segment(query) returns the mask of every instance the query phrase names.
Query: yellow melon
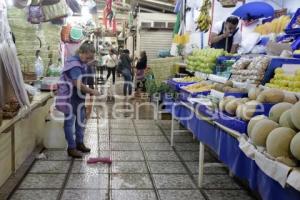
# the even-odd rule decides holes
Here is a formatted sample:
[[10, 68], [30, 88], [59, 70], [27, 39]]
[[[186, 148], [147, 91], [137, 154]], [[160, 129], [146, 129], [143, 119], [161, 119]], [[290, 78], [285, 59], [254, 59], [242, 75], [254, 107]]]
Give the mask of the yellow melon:
[[290, 144], [293, 138], [296, 134], [297, 133], [293, 130], [289, 128], [283, 127], [279, 127], [281, 128], [277, 128], [272, 131], [267, 138], [266, 144], [267, 152], [272, 156], [275, 158], [282, 157], [291, 157]]
[[251, 137], [251, 133], [253, 128], [256, 124], [258, 122], [264, 119], [266, 119], [268, 118], [264, 115], [259, 115], [254, 117], [249, 121], [247, 129], [247, 132], [249, 137]]
[[290, 128], [294, 130], [297, 130], [297, 128], [292, 121], [291, 114], [292, 109], [290, 109], [286, 111], [282, 113], [282, 114], [279, 121], [280, 126]]
[[300, 133], [297, 133], [293, 138], [290, 145], [290, 149], [292, 154], [296, 159], [300, 160]]
[[285, 95], [283, 91], [278, 89], [267, 89], [263, 91], [262, 91], [257, 98], [257, 100], [261, 102], [262, 103], [278, 103], [283, 102]]
[[275, 159], [277, 160], [277, 161], [282, 163], [288, 166], [292, 167], [296, 167], [297, 166], [297, 162], [294, 160], [288, 157], [279, 157]]
[[273, 121], [278, 123], [281, 115], [286, 111], [292, 108], [293, 105], [289, 103], [283, 102], [284, 103], [280, 103], [273, 106], [270, 111], [269, 115], [269, 119], [273, 120]]
[[292, 107], [291, 112], [291, 119], [293, 123], [294, 126], [298, 128], [296, 129], [299, 129], [300, 131], [300, 102], [297, 103]]
[[266, 141], [269, 134], [275, 129], [279, 127], [279, 125], [275, 122], [271, 120], [267, 119], [263, 119], [256, 123], [251, 132], [251, 137], [250, 137], [252, 141], [255, 145], [265, 147], [266, 145]]

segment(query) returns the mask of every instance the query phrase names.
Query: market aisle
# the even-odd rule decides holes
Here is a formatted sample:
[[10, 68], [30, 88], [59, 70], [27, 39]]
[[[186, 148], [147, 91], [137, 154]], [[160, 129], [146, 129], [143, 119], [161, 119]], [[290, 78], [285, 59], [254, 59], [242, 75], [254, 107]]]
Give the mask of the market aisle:
[[[189, 132], [183, 133], [176, 137], [177, 142], [175, 150], [169, 146], [170, 134], [170, 121], [138, 120], [100, 120], [92, 119], [89, 123], [85, 139], [88, 146], [92, 147], [92, 153], [81, 160], [71, 160], [63, 150], [45, 150], [47, 160], [36, 160], [29, 172], [10, 199], [35, 200], [52, 200], [61, 199], [68, 200], [77, 199], [104, 200], [108, 199], [117, 200], [153, 200], [157, 199], [166, 200], [180, 200], [184, 199], [195, 200], [203, 199], [216, 200], [248, 200], [253, 199], [233, 179], [229, 177], [226, 168], [210, 164], [218, 161], [207, 151], [204, 160], [209, 164], [205, 167], [204, 190], [197, 189], [198, 145]], [[94, 165], [86, 165], [86, 159], [90, 156], [108, 156], [110, 147], [113, 161], [112, 166], [100, 164]]]

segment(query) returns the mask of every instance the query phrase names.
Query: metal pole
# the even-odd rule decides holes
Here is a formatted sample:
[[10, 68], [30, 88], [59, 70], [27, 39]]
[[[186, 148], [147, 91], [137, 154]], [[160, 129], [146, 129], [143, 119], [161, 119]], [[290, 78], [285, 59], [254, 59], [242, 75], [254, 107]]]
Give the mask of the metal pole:
[[198, 181], [198, 185], [200, 189], [202, 186], [203, 179], [204, 169], [204, 151], [205, 147], [203, 143], [201, 142], [200, 141], [199, 150], [199, 168]]

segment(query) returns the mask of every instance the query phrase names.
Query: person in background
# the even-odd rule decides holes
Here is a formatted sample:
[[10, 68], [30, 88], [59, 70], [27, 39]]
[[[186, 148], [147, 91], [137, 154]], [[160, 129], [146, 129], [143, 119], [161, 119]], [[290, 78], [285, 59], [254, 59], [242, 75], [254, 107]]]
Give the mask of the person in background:
[[[84, 140], [84, 135], [86, 120], [85, 97], [87, 93], [94, 96], [100, 95], [98, 91], [91, 88], [87, 86], [89, 79], [85, 76], [89, 75], [88, 72], [88, 65], [94, 61], [95, 49], [93, 43], [89, 41], [85, 41], [79, 48], [75, 56], [71, 56], [66, 60], [64, 68], [62, 72], [62, 76], [67, 76], [73, 86], [72, 90], [73, 90], [70, 101], [71, 102], [72, 110], [70, 113], [65, 113], [64, 127], [65, 137], [67, 141], [68, 145], [68, 155], [74, 158], [82, 158], [83, 154], [81, 153], [89, 153], [90, 149], [85, 146], [83, 142]], [[74, 141], [74, 135], [73, 128], [75, 122], [75, 134], [76, 138]]]
[[136, 87], [137, 89], [141, 87], [142, 86], [140, 86], [142, 82], [141, 82], [144, 78], [145, 70], [147, 67], [147, 56], [146, 51], [142, 51], [140, 54], [140, 57], [137, 62], [136, 67], [136, 75], [137, 85]]
[[124, 78], [123, 95], [125, 96], [129, 95], [129, 97], [132, 93], [132, 70], [130, 54], [129, 50], [125, 49], [121, 55], [120, 56], [119, 62], [118, 65], [118, 70]]
[[236, 17], [232, 16], [230, 18], [229, 16], [225, 22], [219, 22], [215, 24], [212, 28], [211, 39], [210, 38], [211, 47], [213, 48], [226, 50], [229, 53], [237, 53], [238, 48], [242, 40], [241, 34], [238, 27], [239, 21], [240, 20]]
[[118, 63], [118, 61], [117, 54], [116, 56], [113, 49], [111, 49], [110, 48], [109, 53], [106, 57], [106, 64], [108, 72], [107, 77], [108, 80], [111, 74], [113, 79], [113, 84], [115, 84], [116, 67]]

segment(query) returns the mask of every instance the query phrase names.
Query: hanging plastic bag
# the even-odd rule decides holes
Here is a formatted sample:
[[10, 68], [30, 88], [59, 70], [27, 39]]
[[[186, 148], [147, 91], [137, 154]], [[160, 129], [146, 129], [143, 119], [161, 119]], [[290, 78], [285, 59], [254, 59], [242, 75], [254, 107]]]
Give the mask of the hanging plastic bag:
[[38, 57], [35, 62], [35, 72], [38, 79], [40, 79], [43, 75], [44, 69], [43, 62], [41, 57]]
[[44, 15], [44, 20], [45, 22], [60, 18], [63, 18], [68, 16], [68, 7], [65, 1], [63, 0], [58, 3], [53, 5], [43, 5], [42, 8]]

